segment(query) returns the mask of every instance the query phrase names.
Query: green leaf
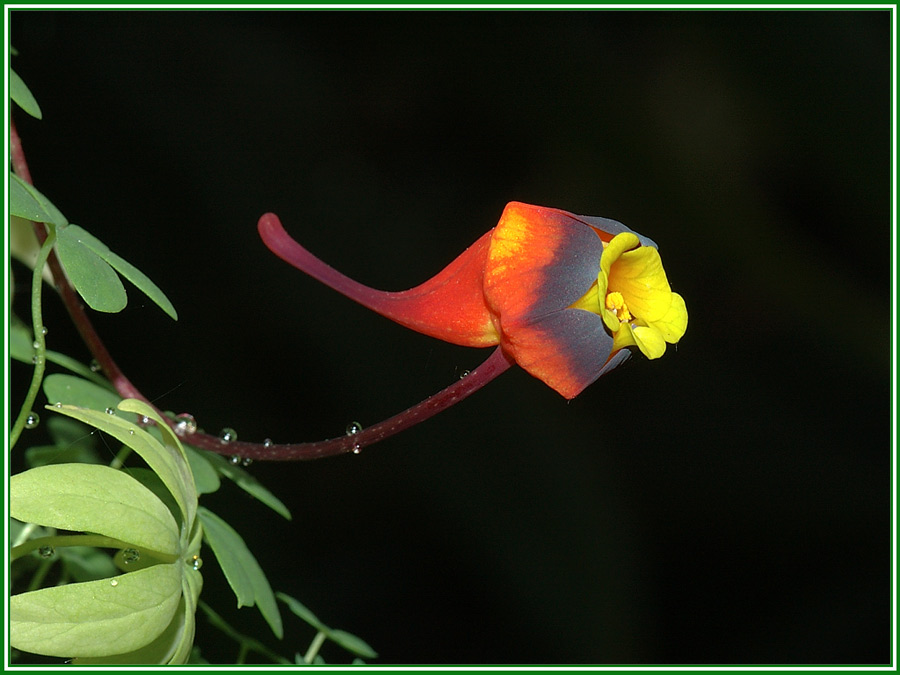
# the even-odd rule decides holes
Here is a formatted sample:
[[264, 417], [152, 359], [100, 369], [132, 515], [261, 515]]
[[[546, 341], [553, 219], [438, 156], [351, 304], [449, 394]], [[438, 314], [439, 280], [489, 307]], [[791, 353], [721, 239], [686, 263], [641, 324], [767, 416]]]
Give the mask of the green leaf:
[[[102, 411], [108, 408], [115, 409], [122, 399], [117, 393], [94, 383], [75, 376], [64, 374], [51, 374], [44, 379], [42, 386], [47, 399], [52, 403], [60, 402], [65, 404]], [[121, 417], [136, 423], [138, 417], [134, 414], [126, 413]]]
[[23, 111], [38, 119], [42, 119], [42, 114], [39, 106], [33, 95], [18, 74], [11, 68], [9, 70], [9, 88], [10, 98], [21, 107]]
[[377, 658], [377, 653], [363, 640], [359, 637], [342, 630], [335, 629], [328, 633], [328, 637], [343, 648], [352, 653], [364, 658]]
[[113, 313], [121, 311], [127, 305], [127, 296], [124, 286], [112, 267], [79, 241], [77, 233], [70, 233], [71, 226], [58, 229], [57, 253], [72, 284], [88, 305], [98, 311]]
[[291, 612], [318, 631], [327, 634], [330, 630], [327, 626], [318, 619], [316, 615], [298, 600], [287, 594], [280, 591], [276, 593], [277, 598], [286, 604]]
[[178, 608], [181, 592], [182, 563], [163, 564], [108, 579], [52, 587], [13, 596], [10, 600], [10, 644], [15, 648], [34, 653], [59, 657], [104, 656], [133, 651], [149, 644], [164, 631]]
[[183, 446], [192, 472], [197, 489], [199, 494], [209, 494], [215, 492], [220, 488], [221, 482], [218, 474], [206, 457], [193, 447], [189, 446]]
[[[202, 584], [202, 576], [198, 570], [183, 568], [181, 600], [169, 625], [153, 642], [135, 651], [103, 657], [89, 657], [77, 658], [73, 661], [73, 665], [134, 664], [158, 664], [175, 665], [187, 663], [191, 657], [196, 625], [195, 616]], [[202, 528], [198, 527], [187, 549], [186, 557], [188, 561], [192, 555], [199, 552], [202, 539]]]
[[[184, 572], [182, 587], [185, 602], [183, 631], [173, 653], [168, 662], [174, 664], [187, 663], [191, 656], [196, 624], [196, 614], [203, 582], [198, 566]], [[196, 554], [198, 562], [202, 543], [203, 529], [199, 524], [195, 528], [187, 550], [188, 560]]]
[[[116, 415], [112, 415], [102, 412], [65, 405], [59, 406], [48, 406], [49, 409], [89, 424], [116, 438], [139, 454], [153, 471], [158, 474], [175, 499], [181, 511], [185, 523], [190, 527], [194, 520], [197, 503], [197, 495], [189, 467], [175, 439], [175, 446], [165, 445], [142, 428]], [[127, 398], [119, 403], [118, 409], [158, 419], [154, 410], [145, 403]]]
[[177, 320], [177, 312], [172, 304], [158, 286], [149, 279], [145, 274], [113, 252], [102, 242], [82, 228], [76, 225], [70, 225], [66, 230], [78, 238], [80, 242], [132, 283], [162, 309], [170, 317]]
[[257, 605], [276, 636], [281, 639], [283, 635], [282, 621], [274, 595], [263, 571], [239, 534], [226, 522], [204, 507], [200, 507], [198, 513], [204, 529], [204, 537], [216, 556], [222, 569], [238, 600], [238, 607]]
[[55, 528], [99, 534], [132, 544], [137, 548], [170, 555], [177, 554], [179, 542], [179, 530], [169, 510], [153, 493], [127, 474], [105, 466], [78, 464], [62, 464], [34, 468], [10, 477], [10, 515], [18, 520]]
[[[156, 473], [150, 469], [139, 467], [133, 467], [128, 469], [128, 474], [157, 496], [175, 517], [176, 521], [180, 521], [183, 517], [179, 507], [171, 493]], [[144, 560], [147, 556], [141, 556], [141, 564], [128, 569], [124, 566], [119, 567], [124, 571], [130, 571], [139, 567], [145, 567]], [[118, 557], [120, 552], [116, 554], [118, 563]]]
[[80, 657], [73, 660], [72, 664], [76, 666], [91, 665], [157, 664], [183, 663], [171, 660], [185, 634], [186, 605], [183, 597], [179, 603], [168, 626], [150, 643], [136, 650], [125, 653], [119, 653], [106, 656]]
[[68, 221], [55, 205], [36, 188], [12, 172], [10, 172], [9, 190], [10, 208], [11, 215], [18, 216], [27, 220], [54, 224], [60, 228], [66, 227]]
[[377, 654], [366, 642], [357, 636], [342, 630], [330, 628], [320, 621], [316, 615], [298, 600], [289, 595], [282, 592], [277, 592], [276, 597], [287, 605], [290, 611], [319, 632], [323, 633], [326, 637], [352, 653], [365, 658], [376, 658]]
[[172, 469], [172, 476], [161, 470], [163, 466], [159, 461], [155, 464], [139, 450], [135, 448], [147, 462], [160, 476], [180, 505], [189, 526], [193, 526], [198, 502], [198, 494], [186, 453], [174, 431], [151, 405], [136, 399], [124, 399], [118, 404], [118, 409], [126, 412], [132, 412], [155, 422], [155, 430], [160, 436], [159, 447], [165, 449], [166, 465]]
[[242, 489], [286, 519], [291, 520], [292, 516], [285, 505], [253, 476], [221, 455], [207, 451], [198, 450], [215, 468], [221, 474], [233, 481]]

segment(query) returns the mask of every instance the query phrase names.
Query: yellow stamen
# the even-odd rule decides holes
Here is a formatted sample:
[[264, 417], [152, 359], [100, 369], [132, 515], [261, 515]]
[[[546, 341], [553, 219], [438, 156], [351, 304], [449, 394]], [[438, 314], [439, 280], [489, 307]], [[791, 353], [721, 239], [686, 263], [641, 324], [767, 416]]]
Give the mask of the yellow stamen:
[[607, 309], [611, 311], [618, 319], [621, 323], [625, 323], [631, 320], [632, 318], [621, 292], [614, 291], [607, 294], [605, 303]]

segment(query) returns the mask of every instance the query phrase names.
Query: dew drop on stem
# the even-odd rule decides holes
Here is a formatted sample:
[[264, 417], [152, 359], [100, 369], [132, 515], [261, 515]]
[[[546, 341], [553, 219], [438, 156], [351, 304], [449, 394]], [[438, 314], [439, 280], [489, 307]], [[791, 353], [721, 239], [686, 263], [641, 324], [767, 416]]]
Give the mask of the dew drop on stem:
[[175, 421], [174, 430], [177, 435], [182, 436], [195, 433], [198, 428], [197, 422], [193, 416], [187, 413], [178, 414], [174, 419]]
[[49, 558], [53, 556], [55, 552], [54, 547], [47, 545], [45, 546], [41, 546], [38, 550], [39, 555], [43, 558]]
[[26, 429], [33, 429], [39, 425], [40, 419], [36, 413], [32, 412], [27, 415], [25, 421], [25, 425], [24, 425]]
[[219, 440], [223, 443], [228, 443], [237, 440], [237, 434], [235, 430], [227, 427], [221, 430], [219, 436]]
[[131, 564], [140, 561], [140, 550], [133, 548], [127, 548], [122, 551], [122, 558], [125, 564]]
[[354, 421], [347, 425], [345, 432], [347, 436], [355, 435], [361, 432], [363, 428], [361, 424]]
[[97, 360], [93, 359], [90, 363], [89, 366], [90, 370], [95, 373], [99, 372], [101, 370], [101, 366]]

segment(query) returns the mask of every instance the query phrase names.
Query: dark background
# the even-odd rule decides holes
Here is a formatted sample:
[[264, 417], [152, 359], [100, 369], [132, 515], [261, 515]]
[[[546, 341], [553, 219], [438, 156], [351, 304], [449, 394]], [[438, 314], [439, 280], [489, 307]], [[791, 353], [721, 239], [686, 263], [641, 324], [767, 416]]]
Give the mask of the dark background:
[[[339, 435], [350, 420], [370, 425], [436, 392], [490, 353], [447, 345], [396, 326], [304, 276], [269, 253], [255, 233], [258, 216], [274, 210], [297, 240], [338, 269], [375, 287], [401, 291], [430, 277], [496, 222], [506, 201], [517, 200], [616, 219], [658, 241], [672, 286], [685, 297], [691, 321], [682, 342], [654, 363], [636, 358], [568, 403], [540, 382], [515, 369], [449, 412], [360, 454], [310, 463], [252, 465], [251, 471], [287, 503], [295, 518], [287, 523], [231, 485], [202, 501], [239, 529], [276, 588], [298, 597], [327, 623], [363, 636], [387, 663], [881, 663], [890, 659], [890, 109], [890, 14], [884, 11], [306, 12], [78, 12], [12, 12], [15, 65], [44, 109], [43, 122], [17, 117], [36, 185], [67, 214], [157, 281], [181, 312], [176, 324], [134, 290], [124, 314], [97, 317], [97, 325], [127, 376], [163, 409], [192, 412], [209, 431], [232, 426], [243, 440], [303, 441]], [[208, 564], [203, 598], [238, 626], [288, 656], [305, 650], [313, 634], [286, 613], [286, 639], [278, 645], [254, 609], [237, 610], [219, 570]], [[49, 300], [47, 346], [87, 359], [55, 301]], [[211, 661], [228, 662], [237, 650], [200, 616], [197, 642]], [[349, 660], [344, 652], [325, 648], [326, 660]]]

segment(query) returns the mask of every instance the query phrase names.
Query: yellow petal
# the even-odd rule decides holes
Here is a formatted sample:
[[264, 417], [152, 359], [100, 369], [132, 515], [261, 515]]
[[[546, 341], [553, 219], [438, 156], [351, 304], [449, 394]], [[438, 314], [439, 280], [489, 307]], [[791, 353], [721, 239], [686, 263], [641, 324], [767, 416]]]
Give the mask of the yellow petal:
[[669, 308], [662, 318], [652, 323], [652, 326], [660, 332], [665, 341], [674, 344], [683, 336], [686, 330], [688, 320], [685, 302], [679, 294], [675, 293], [671, 293], [671, 303]]
[[612, 351], [615, 352], [621, 349], [637, 345], [633, 332], [632, 325], [625, 323], [627, 324], [619, 324], [619, 329], [613, 335], [614, 338]]
[[[640, 241], [636, 235], [632, 233], [620, 233], [614, 237], [604, 249], [602, 254], [600, 263], [602, 272], [601, 277], [605, 276], [609, 276], [612, 265], [627, 251], [636, 247], [640, 246]], [[601, 291], [605, 293], [605, 288], [601, 288]]]
[[646, 326], [635, 326], [633, 330], [635, 342], [642, 353], [649, 359], [655, 359], [660, 357], [665, 353], [666, 347], [666, 343], [661, 332], [652, 327]]
[[652, 323], [661, 319], [668, 311], [671, 305], [671, 290], [658, 251], [650, 246], [640, 248], [623, 253], [610, 270], [608, 292], [617, 291], [622, 294], [632, 314], [648, 323]]

